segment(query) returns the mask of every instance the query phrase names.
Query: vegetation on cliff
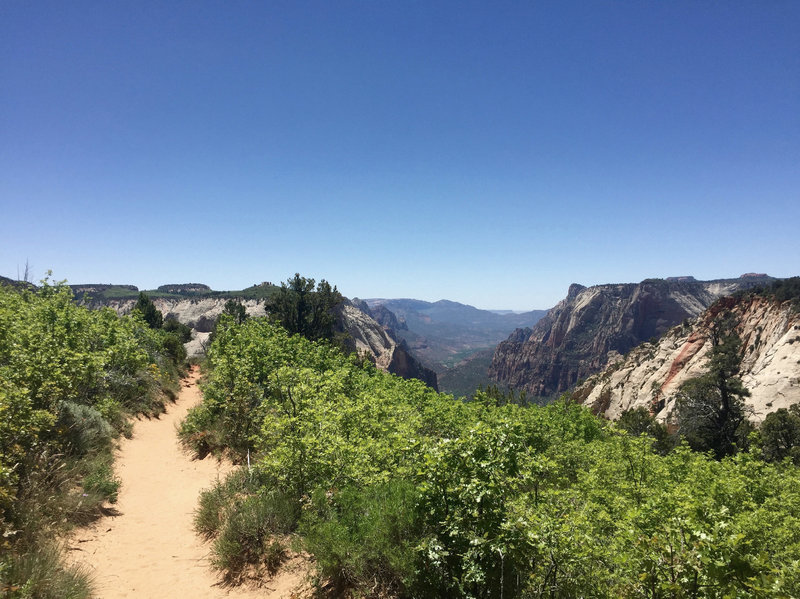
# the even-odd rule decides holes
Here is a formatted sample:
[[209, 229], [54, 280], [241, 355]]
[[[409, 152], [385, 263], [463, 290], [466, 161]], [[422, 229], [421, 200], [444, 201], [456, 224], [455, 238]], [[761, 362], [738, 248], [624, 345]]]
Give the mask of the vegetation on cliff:
[[71, 289], [60, 283], [53, 284], [47, 278], [36, 291], [0, 286], [0, 530], [0, 594], [5, 597], [63, 598], [89, 596], [86, 575], [62, 566], [54, 537], [72, 524], [86, 522], [100, 515], [102, 502], [115, 500], [119, 484], [111, 467], [112, 442], [116, 435], [130, 433], [129, 414], [152, 414], [163, 410], [163, 402], [176, 391], [180, 364], [170, 352], [172, 334], [150, 328], [140, 315], [120, 318], [110, 309], [91, 311], [74, 303]]
[[735, 329], [733, 317], [729, 312], [714, 320], [710, 329], [712, 346], [708, 358], [707, 372], [701, 376], [690, 379], [681, 386], [677, 403], [677, 420], [680, 427], [679, 434], [688, 441], [692, 448], [699, 451], [712, 451], [717, 458], [734, 454], [738, 447], [746, 446], [748, 434], [752, 428], [747, 419], [747, 411], [744, 401], [750, 394], [738, 376], [741, 362], [741, 340]]
[[251, 465], [203, 495], [197, 517], [198, 530], [214, 540], [215, 563], [233, 578], [277, 568], [294, 537], [314, 556], [323, 584], [361, 596], [434, 597], [780, 597], [800, 595], [800, 472], [791, 462], [766, 463], [758, 449], [718, 460], [682, 445], [663, 456], [648, 435], [634, 436], [564, 400], [545, 407], [522, 407], [482, 392], [469, 404], [438, 393], [417, 382], [398, 379], [324, 344], [291, 335], [263, 319], [237, 324], [225, 318], [210, 351], [204, 403], [190, 414], [180, 434], [198, 452], [224, 448]]
[[293, 278], [286, 281], [270, 298], [267, 304], [267, 311], [273, 319], [291, 333], [302, 335], [311, 340], [333, 340], [335, 333], [336, 318], [333, 310], [344, 299], [336, 287], [323, 280], [316, 284], [314, 278], [305, 278], [296, 273]]
[[747, 440], [747, 421], [758, 422], [780, 408], [787, 409], [800, 401], [799, 367], [800, 313], [796, 310], [800, 277], [778, 281], [761, 289], [750, 289], [720, 299], [695, 319], [688, 319], [670, 330], [660, 339], [640, 345], [624, 356], [617, 356], [604, 371], [591, 377], [572, 391], [573, 400], [589, 405], [597, 413], [612, 419], [619, 419], [625, 410], [643, 407], [674, 430], [679, 425], [694, 447], [728, 454], [734, 442], [742, 446]]

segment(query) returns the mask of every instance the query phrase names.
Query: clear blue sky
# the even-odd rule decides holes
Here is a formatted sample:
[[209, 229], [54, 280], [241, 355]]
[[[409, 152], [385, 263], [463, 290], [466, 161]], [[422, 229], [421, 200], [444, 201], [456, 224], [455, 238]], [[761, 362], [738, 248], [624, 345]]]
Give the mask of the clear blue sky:
[[0, 274], [15, 277], [28, 259], [38, 280], [48, 268], [71, 283], [114, 282], [149, 288], [168, 282], [204, 282], [217, 289], [241, 288], [264, 280], [280, 282], [296, 272], [334, 283], [347, 296], [446, 298], [486, 308], [546, 309], [565, 296], [569, 283], [596, 284], [689, 274], [706, 280], [754, 271], [789, 277], [800, 272], [800, 1], [433, 2], [427, 1], [147, 2], [143, 1], [81, 2], [4, 0], [0, 5]]

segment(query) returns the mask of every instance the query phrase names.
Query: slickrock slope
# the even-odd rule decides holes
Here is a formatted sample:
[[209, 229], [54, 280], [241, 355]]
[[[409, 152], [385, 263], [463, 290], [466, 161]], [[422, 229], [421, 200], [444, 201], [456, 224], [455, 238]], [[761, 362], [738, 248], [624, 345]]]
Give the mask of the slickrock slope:
[[425, 367], [410, 353], [406, 344], [402, 341], [398, 342], [393, 336], [391, 331], [380, 325], [370, 316], [358, 308], [352, 302], [346, 301], [339, 306], [340, 315], [339, 322], [342, 329], [349, 334], [353, 345], [352, 349], [369, 354], [378, 368], [405, 378], [415, 378], [423, 381], [433, 388], [437, 389], [437, 377], [436, 373]]
[[660, 336], [671, 327], [689, 318], [696, 317], [719, 298], [739, 290], [771, 281], [769, 277], [759, 276], [736, 279], [704, 282], [684, 278], [673, 280], [647, 280], [637, 284], [619, 284], [585, 287], [575, 284], [569, 287], [568, 295], [531, 329], [519, 329], [497, 347], [488, 375], [497, 382], [536, 396], [552, 396], [567, 390], [580, 380], [603, 369], [610, 360], [651, 338]]
[[647, 408], [660, 420], [667, 420], [674, 407], [676, 395], [682, 383], [705, 372], [707, 355], [711, 345], [709, 328], [714, 318], [723, 310], [731, 310], [737, 322], [736, 329], [742, 340], [743, 354], [740, 377], [752, 396], [745, 401], [753, 409], [752, 419], [759, 421], [768, 413], [800, 402], [800, 313], [792, 309], [789, 302], [780, 303], [772, 299], [757, 296], [741, 298], [724, 298], [693, 322], [675, 327], [656, 343], [645, 343], [611, 366], [603, 373], [592, 377], [574, 392], [573, 397], [591, 407], [596, 412], [615, 420], [625, 410], [642, 406]]

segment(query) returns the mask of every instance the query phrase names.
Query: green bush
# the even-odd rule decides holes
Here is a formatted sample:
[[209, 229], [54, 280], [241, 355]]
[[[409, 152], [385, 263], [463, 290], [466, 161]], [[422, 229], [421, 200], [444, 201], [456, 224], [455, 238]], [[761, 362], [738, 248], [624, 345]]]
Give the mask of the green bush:
[[41, 541], [37, 548], [24, 551], [11, 551], [0, 564], [0, 590], [4, 599], [88, 599], [93, 596], [89, 574], [85, 569], [73, 566], [69, 567], [64, 566], [61, 560], [61, 549], [51, 541]]
[[106, 454], [100, 456], [90, 463], [89, 470], [84, 479], [83, 484], [83, 489], [86, 494], [94, 494], [98, 496], [101, 501], [108, 501], [111, 503], [116, 503], [119, 489], [121, 485], [121, 480], [114, 475], [111, 457]]
[[372, 588], [391, 595], [401, 594], [415, 586], [418, 556], [416, 546], [419, 540], [421, 525], [416, 507], [419, 496], [416, 487], [409, 482], [400, 480], [377, 484], [366, 488], [349, 487], [336, 491], [316, 490], [310, 504], [303, 514], [300, 527], [304, 547], [314, 556], [321, 575], [339, 588]]
[[188, 325], [181, 323], [174, 317], [170, 317], [165, 319], [162, 327], [164, 331], [172, 334], [182, 343], [186, 343], [190, 341], [192, 337], [192, 329]]
[[800, 405], [795, 404], [789, 410], [782, 408], [767, 415], [760, 428], [760, 433], [763, 445], [763, 454], [765, 459], [774, 462], [789, 459], [796, 465], [800, 465]]
[[284, 494], [269, 492], [248, 495], [229, 504], [224, 513], [224, 519], [214, 542], [214, 558], [212, 562], [215, 567], [225, 572], [228, 578], [236, 579], [241, 578], [247, 567], [264, 568], [270, 573], [274, 573], [287, 552], [281, 538], [295, 529], [300, 506]]
[[[345, 356], [327, 344], [293, 336], [263, 320], [250, 320], [240, 325], [220, 327], [209, 353], [203, 404], [191, 413], [183, 434], [250, 461], [253, 471], [226, 482], [215, 496], [203, 496], [197, 528], [214, 539], [215, 563], [236, 579], [252, 568], [268, 570], [283, 554], [286, 532], [295, 535], [314, 556], [321, 576], [342, 590], [364, 596], [496, 598], [531, 597], [788, 597], [800, 594], [800, 470], [786, 462], [771, 464], [746, 451], [717, 460], [681, 445], [663, 456], [648, 435], [634, 436], [595, 417], [586, 409], [563, 399], [545, 407], [501, 405], [496, 401], [457, 402], [414, 381], [403, 380]], [[627, 422], [635, 432], [650, 432], [649, 420], [634, 413]]]
[[56, 438], [61, 446], [71, 454], [79, 456], [109, 448], [114, 435], [114, 430], [97, 409], [91, 406], [65, 401], [61, 405], [55, 425]]
[[168, 354], [164, 348], [164, 332], [151, 330], [140, 316], [120, 317], [110, 309], [91, 311], [75, 303], [70, 289], [62, 283], [52, 284], [47, 278], [38, 289], [0, 288], [0, 529], [4, 540], [0, 547], [3, 581], [6, 594], [15, 597], [76, 597], [88, 595], [86, 577], [58, 565], [58, 550], [50, 540], [72, 525], [89, 522], [99, 515], [102, 502], [115, 500], [120, 482], [113, 476], [111, 446], [116, 434], [130, 432], [129, 414], [162, 411], [164, 398], [177, 388], [178, 356]]

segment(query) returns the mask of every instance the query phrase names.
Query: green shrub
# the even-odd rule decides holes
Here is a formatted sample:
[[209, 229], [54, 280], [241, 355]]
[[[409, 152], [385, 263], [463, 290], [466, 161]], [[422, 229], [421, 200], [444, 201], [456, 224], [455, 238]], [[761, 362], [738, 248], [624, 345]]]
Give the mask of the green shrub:
[[181, 323], [174, 317], [170, 317], [164, 320], [163, 329], [165, 331], [172, 334], [179, 339], [180, 343], [186, 343], [190, 341], [192, 337], [192, 329], [188, 325]]
[[182, 341], [177, 334], [171, 333], [165, 333], [163, 336], [162, 347], [166, 355], [175, 363], [182, 363], [186, 361], [187, 353]]
[[256, 571], [264, 569], [269, 573], [273, 573], [286, 556], [285, 538], [296, 529], [300, 513], [300, 507], [296, 500], [274, 490], [266, 491], [271, 485], [256, 472], [242, 468], [228, 475], [224, 481], [219, 481], [211, 488], [202, 492], [194, 519], [195, 530], [205, 537], [215, 539], [213, 545], [214, 554], [213, 565], [226, 572], [226, 577], [232, 580], [241, 579], [250, 567]]
[[61, 560], [61, 549], [51, 541], [42, 540], [35, 548], [20, 552], [11, 551], [0, 564], [0, 591], [3, 597], [9, 599], [88, 599], [93, 596], [89, 574], [84, 568], [64, 566]]
[[91, 462], [83, 482], [83, 489], [86, 494], [93, 494], [97, 496], [100, 501], [108, 501], [111, 503], [116, 503], [119, 489], [121, 485], [121, 480], [114, 475], [111, 456], [107, 454], [103, 454]]
[[763, 455], [766, 460], [776, 462], [788, 458], [796, 465], [800, 465], [800, 405], [794, 404], [789, 410], [782, 408], [767, 415], [760, 428], [760, 434], [763, 445]]
[[270, 572], [274, 572], [277, 567], [276, 558], [284, 555], [285, 551], [279, 537], [293, 531], [296, 525], [299, 510], [299, 506], [285, 495], [273, 492], [250, 495], [229, 505], [225, 515], [225, 520], [214, 543], [214, 558], [212, 562], [215, 567], [226, 572], [227, 576], [235, 579], [241, 577], [247, 566], [264, 567]]
[[339, 588], [371, 588], [390, 594], [402, 594], [415, 584], [418, 555], [416, 548], [420, 535], [420, 521], [415, 507], [419, 498], [416, 487], [409, 482], [400, 480], [379, 484], [365, 488], [348, 487], [338, 491], [317, 490], [308, 509], [304, 511], [299, 530], [305, 547], [314, 556], [322, 576], [332, 581]]
[[62, 447], [73, 455], [80, 456], [107, 449], [110, 445], [114, 435], [114, 430], [95, 407], [64, 401], [61, 406], [55, 426], [58, 440]]

